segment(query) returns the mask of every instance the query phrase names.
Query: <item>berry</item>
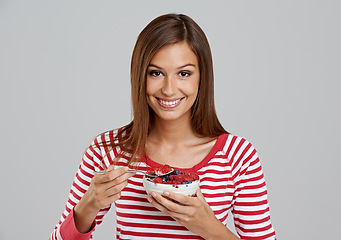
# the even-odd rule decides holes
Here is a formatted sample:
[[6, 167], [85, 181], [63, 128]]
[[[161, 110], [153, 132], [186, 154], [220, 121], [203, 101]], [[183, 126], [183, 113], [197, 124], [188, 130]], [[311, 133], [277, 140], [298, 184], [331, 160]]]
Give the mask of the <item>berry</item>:
[[160, 177], [156, 177], [150, 181], [154, 181], [154, 183], [167, 184], [177, 185], [184, 184], [189, 184], [195, 181], [199, 180], [199, 176], [196, 174], [197, 173], [184, 171], [182, 172], [178, 170], [174, 170], [173, 172], [170, 172], [172, 168], [168, 165], [162, 165], [164, 166], [157, 167], [152, 170], [157, 174], [162, 174], [167, 173], [169, 174]]
[[175, 175], [175, 181], [182, 183], [183, 182], [187, 179], [186, 178], [183, 174], [177, 174], [179, 175]]
[[154, 178], [154, 183], [163, 183], [163, 179], [159, 177], [155, 177], [157, 178]]
[[191, 179], [195, 181], [195, 180], [199, 180], [199, 176], [195, 173], [194, 172], [190, 173], [190, 175]]
[[172, 171], [172, 169], [169, 165], [165, 164], [167, 165], [163, 165], [159, 167], [156, 167], [153, 169], [156, 175], [161, 176], [159, 175], [163, 175]]

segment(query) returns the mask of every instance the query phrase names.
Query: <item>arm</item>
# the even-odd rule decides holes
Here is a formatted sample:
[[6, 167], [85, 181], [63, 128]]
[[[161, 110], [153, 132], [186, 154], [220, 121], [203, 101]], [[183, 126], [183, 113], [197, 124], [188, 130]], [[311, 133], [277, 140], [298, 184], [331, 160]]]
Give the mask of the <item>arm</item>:
[[100, 166], [99, 164], [101, 161], [101, 153], [99, 149], [91, 147], [94, 143], [94, 141], [84, 154], [82, 160], [71, 187], [68, 200], [67, 201], [64, 212], [63, 212], [59, 222], [56, 226], [50, 237], [50, 240], [72, 239], [77, 236], [81, 239], [87, 239], [91, 238], [91, 235], [97, 224], [101, 223], [104, 214], [110, 210], [110, 205], [100, 210], [99, 216], [96, 222], [92, 226], [91, 231], [85, 234], [79, 235], [81, 234], [77, 229], [75, 225], [74, 216], [74, 208], [83, 197], [89, 188], [91, 182], [94, 175], [95, 166]]
[[[116, 170], [112, 171], [112, 167], [108, 170], [113, 172], [107, 176], [94, 176], [94, 170], [101, 166], [102, 162], [101, 151], [97, 148], [95, 149], [91, 147], [87, 149], [84, 155], [78, 171], [73, 182], [65, 209], [58, 224], [56, 226], [50, 237], [50, 240], [85, 239], [89, 239], [97, 224], [100, 224], [105, 214], [109, 211], [111, 202], [100, 201], [102, 204], [95, 205], [96, 201], [93, 200], [92, 196], [99, 196], [95, 194], [102, 188], [95, 187], [102, 182], [108, 181], [106, 178], [114, 177], [113, 173], [117, 174]], [[114, 189], [116, 192], [119, 188]]]
[[232, 164], [232, 172], [235, 189], [232, 205], [233, 207], [232, 212], [237, 232], [241, 237], [241, 239], [253, 238], [262, 239], [275, 239], [275, 232], [271, 224], [269, 206], [267, 198], [267, 191], [262, 168], [256, 151], [250, 143], [242, 139], [239, 145], [242, 151], [237, 159], [233, 159]]
[[129, 167], [122, 167], [114, 170], [112, 164], [109, 168], [107, 173], [103, 175], [96, 175], [92, 180], [89, 188], [77, 205], [75, 207], [73, 212], [74, 216], [75, 225], [77, 229], [80, 233], [86, 233], [90, 231], [96, 217], [100, 209], [104, 208], [119, 199], [121, 195], [121, 191], [127, 184], [127, 179], [133, 175], [133, 173], [127, 173]]

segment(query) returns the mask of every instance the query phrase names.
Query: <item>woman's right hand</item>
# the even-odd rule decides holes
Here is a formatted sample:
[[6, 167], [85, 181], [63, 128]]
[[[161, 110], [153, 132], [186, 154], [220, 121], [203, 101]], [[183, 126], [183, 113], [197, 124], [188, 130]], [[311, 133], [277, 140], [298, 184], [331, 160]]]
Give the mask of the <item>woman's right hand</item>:
[[87, 192], [84, 196], [87, 195], [88, 200], [92, 208], [96, 209], [98, 212], [102, 208], [108, 207], [111, 204], [120, 198], [122, 189], [126, 187], [128, 183], [127, 180], [130, 177], [134, 175], [134, 173], [127, 173], [129, 167], [121, 167], [114, 170], [114, 168], [112, 165], [107, 169], [107, 173], [103, 174], [96, 174], [92, 179], [91, 183]]
[[128, 173], [128, 167], [121, 167], [114, 170], [114, 166], [109, 166], [107, 173], [103, 174], [96, 174], [92, 179], [89, 188], [74, 209], [74, 213], [75, 225], [79, 232], [84, 233], [89, 231], [97, 214], [100, 209], [107, 207], [121, 197], [121, 193], [122, 189], [126, 187], [128, 183], [127, 179], [134, 175], [134, 173]]

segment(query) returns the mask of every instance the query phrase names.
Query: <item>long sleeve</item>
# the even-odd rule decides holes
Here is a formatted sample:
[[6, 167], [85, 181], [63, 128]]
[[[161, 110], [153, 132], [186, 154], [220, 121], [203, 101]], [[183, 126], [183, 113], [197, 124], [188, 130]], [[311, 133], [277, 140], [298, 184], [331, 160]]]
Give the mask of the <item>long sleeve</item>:
[[267, 198], [267, 190], [262, 168], [256, 151], [251, 144], [244, 139], [240, 139], [239, 143], [237, 143], [232, 160], [232, 176], [235, 187], [232, 206], [233, 206], [232, 212], [237, 232], [242, 239], [276, 239], [274, 230], [271, 223], [269, 206]]
[[92, 144], [87, 150], [84, 154], [80, 165], [77, 173], [74, 179], [64, 211], [59, 222], [50, 236], [50, 240], [72, 240], [77, 239], [83, 240], [88, 239], [92, 239], [92, 233], [97, 225], [101, 223], [105, 214], [110, 210], [110, 206], [99, 211], [93, 224], [90, 232], [85, 234], [79, 233], [74, 224], [73, 209], [88, 189], [91, 182], [91, 180], [94, 175], [94, 170], [102, 170], [106, 167], [103, 165], [101, 153], [100, 149], [92, 147], [95, 144]]

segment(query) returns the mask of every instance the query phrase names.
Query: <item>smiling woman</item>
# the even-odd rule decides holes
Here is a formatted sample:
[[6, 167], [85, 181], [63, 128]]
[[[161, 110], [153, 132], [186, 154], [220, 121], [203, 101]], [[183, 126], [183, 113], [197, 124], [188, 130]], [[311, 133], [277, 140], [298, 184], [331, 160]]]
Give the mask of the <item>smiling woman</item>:
[[[131, 89], [134, 120], [126, 126], [98, 135], [84, 155], [78, 172], [73, 183], [68, 202], [60, 221], [51, 235], [51, 239], [90, 239], [96, 226], [101, 223], [104, 215], [109, 211], [111, 204], [115, 204], [117, 223], [116, 229], [117, 239], [239, 239], [226, 227], [228, 214], [232, 212], [240, 239], [275, 239], [275, 233], [271, 223], [265, 183], [261, 165], [256, 151], [251, 144], [244, 139], [230, 134], [222, 127], [216, 115], [214, 104], [213, 70], [211, 52], [206, 36], [199, 26], [190, 17], [180, 14], [167, 14], [154, 19], [139, 35], [133, 52], [131, 66]], [[143, 187], [143, 173], [130, 173], [129, 168], [136, 168], [144, 172], [167, 164], [175, 169], [174, 174], [181, 172], [193, 173], [200, 178], [200, 186], [193, 197], [166, 190], [162, 194], [152, 191], [149, 196]], [[95, 174], [100, 171], [105, 174]]]

